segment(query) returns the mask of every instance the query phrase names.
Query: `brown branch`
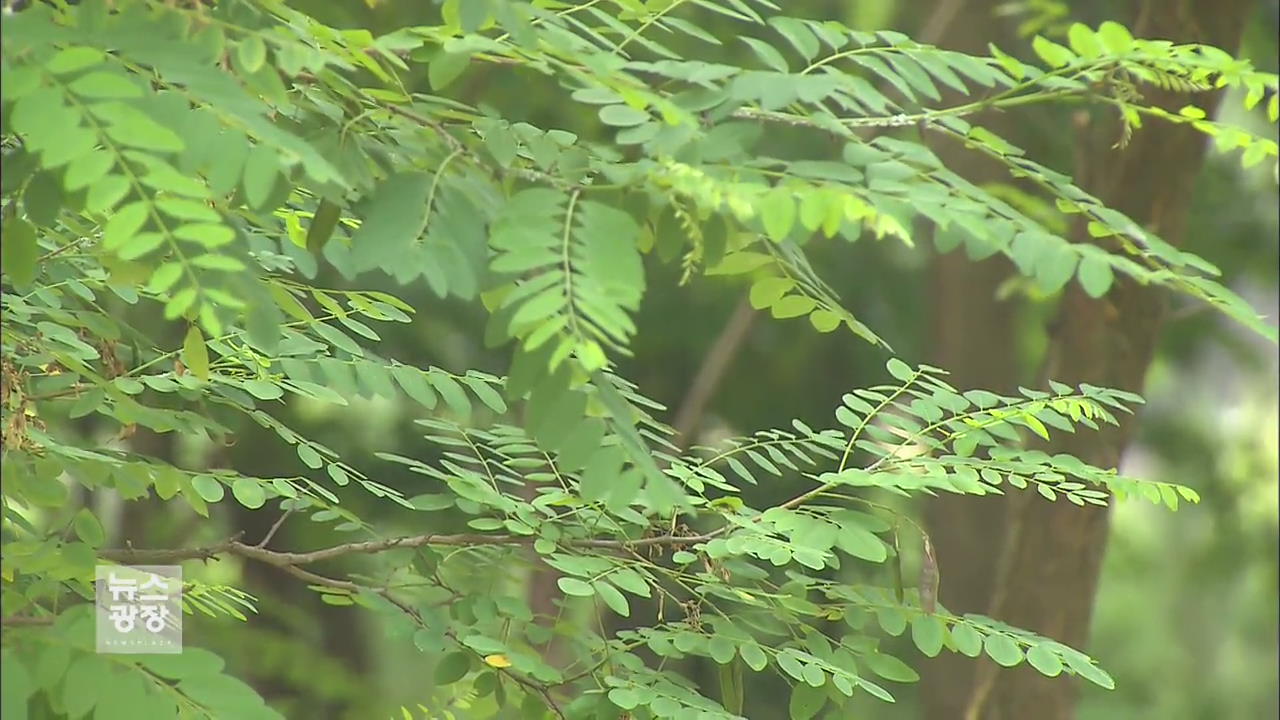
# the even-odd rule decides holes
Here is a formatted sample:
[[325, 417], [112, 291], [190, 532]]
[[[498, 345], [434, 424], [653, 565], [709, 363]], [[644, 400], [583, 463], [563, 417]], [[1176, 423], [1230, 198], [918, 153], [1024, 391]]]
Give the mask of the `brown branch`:
[[379, 108], [412, 121], [430, 129], [437, 134], [452, 151], [469, 158], [472, 162], [498, 176], [507, 173], [535, 182], [545, 182], [564, 189], [573, 188], [582, 189], [586, 186], [570, 183], [550, 174], [527, 168], [513, 167], [505, 169], [491, 168], [460, 140], [449, 132], [448, 128], [443, 124], [425, 115], [396, 104], [388, 103], [378, 105]]
[[53, 624], [56, 619], [56, 616], [9, 616], [0, 618], [0, 626], [9, 627], [22, 627], [45, 626]]
[[67, 244], [50, 251], [41, 256], [37, 259], [37, 263], [42, 263], [80, 246], [90, 239], [87, 237], [80, 237]]
[[[356, 554], [374, 554], [398, 548], [414, 548], [426, 546], [444, 546], [463, 547], [532, 545], [537, 537], [518, 535], [490, 535], [474, 533], [470, 534], [429, 534], [343, 544], [308, 552], [272, 551], [259, 546], [246, 544], [233, 539], [205, 547], [168, 549], [142, 549], [126, 548], [100, 550], [97, 556], [103, 559], [140, 564], [149, 564], [196, 559], [213, 559], [220, 555], [233, 555], [255, 560], [279, 567], [304, 565]], [[614, 540], [591, 538], [572, 539], [563, 543], [566, 547], [608, 550], [625, 550], [630, 548], [654, 546], [685, 545], [705, 541], [715, 535], [706, 534], [692, 536], [666, 535], [626, 540]]]

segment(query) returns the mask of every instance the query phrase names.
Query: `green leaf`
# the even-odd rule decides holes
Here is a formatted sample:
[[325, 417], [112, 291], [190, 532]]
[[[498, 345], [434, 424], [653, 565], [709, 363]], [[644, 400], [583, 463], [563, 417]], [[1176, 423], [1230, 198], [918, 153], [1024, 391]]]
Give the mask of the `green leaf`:
[[1110, 675], [1097, 666], [1087, 657], [1077, 651], [1068, 651], [1063, 653], [1063, 658], [1070, 669], [1081, 677], [1106, 689], [1115, 689], [1115, 683]]
[[1038, 256], [1035, 269], [1036, 279], [1042, 291], [1047, 294], [1051, 294], [1061, 289], [1072, 277], [1075, 273], [1079, 256], [1067, 245], [1060, 244], [1047, 249]]
[[985, 637], [983, 645], [987, 655], [998, 664], [1005, 667], [1011, 667], [1023, 661], [1023, 653], [1015, 641], [1006, 635], [999, 633], [994, 633]]
[[111, 210], [124, 198], [131, 188], [130, 182], [124, 177], [117, 175], [109, 175], [90, 185], [85, 198], [85, 210], [91, 213], [101, 213]]
[[[241, 261], [229, 256], [214, 254], [207, 254], [194, 257], [191, 262], [193, 266], [209, 270], [215, 270], [227, 272], [237, 272], [244, 271], [247, 266]], [[121, 257], [126, 257], [123, 252]], [[159, 240], [163, 240], [162, 235]]]
[[305, 244], [308, 251], [314, 253], [320, 253], [334, 232], [341, 215], [341, 210], [338, 205], [326, 199], [322, 199], [315, 212], [312, 222], [308, 228]]
[[142, 665], [154, 674], [166, 679], [175, 680], [201, 675], [208, 675], [220, 673], [225, 664], [221, 657], [205, 649], [196, 647], [186, 647], [181, 654], [145, 654], [137, 656]]
[[264, 708], [263, 700], [250, 686], [235, 678], [222, 674], [213, 675], [196, 675], [188, 677], [179, 682], [178, 690], [193, 700], [213, 710], [213, 715], [223, 717], [251, 717], [258, 716]]
[[792, 295], [781, 299], [774, 303], [771, 308], [772, 316], [779, 319], [786, 319], [808, 314], [817, 307], [817, 301], [810, 297], [798, 295]]
[[186, 367], [198, 378], [206, 381], [210, 375], [210, 362], [207, 348], [203, 334], [198, 326], [193, 324], [189, 327], [184, 340], [182, 355]]
[[185, 148], [185, 143], [178, 134], [135, 107], [115, 101], [91, 105], [91, 112], [107, 122], [106, 134], [115, 142], [132, 147], [161, 152], [179, 152]]
[[1077, 278], [1085, 292], [1091, 297], [1099, 298], [1106, 294], [1113, 281], [1113, 273], [1110, 265], [1105, 259], [1091, 255], [1086, 255], [1081, 261], [1077, 270]]
[[159, 248], [165, 242], [165, 238], [161, 233], [151, 232], [142, 232], [134, 235], [120, 247], [117, 250], [117, 255], [124, 260], [136, 260]]
[[5, 222], [3, 228], [3, 242], [0, 242], [0, 266], [16, 286], [25, 286], [35, 279], [39, 250], [34, 227], [24, 219], [14, 216]]
[[87, 508], [82, 508], [76, 513], [73, 523], [73, 527], [77, 536], [87, 544], [96, 548], [101, 546], [105, 541], [105, 531], [95, 515]]
[[221, 483], [213, 477], [208, 475], [199, 475], [191, 479], [191, 485], [198, 495], [207, 502], [214, 503], [218, 502], [224, 497], [225, 489]]
[[477, 0], [470, 2], [459, 2], [458, 7], [458, 18], [459, 28], [465, 33], [473, 33], [483, 28], [490, 18], [490, 9], [488, 0]]
[[86, 654], [79, 657], [71, 664], [62, 688], [62, 701], [68, 717], [79, 717], [85, 714], [95, 706], [105, 686], [111, 681], [113, 673], [103, 660], [94, 655]]
[[319, 453], [308, 443], [299, 443], [296, 448], [296, 452], [300, 460], [308, 467], [312, 469], [319, 469], [324, 463], [323, 459]]
[[265, 43], [259, 35], [254, 34], [246, 36], [236, 47], [236, 57], [240, 70], [246, 74], [254, 74], [266, 64], [267, 50]]
[[[562, 472], [575, 472], [583, 469], [601, 446], [606, 430], [605, 423], [598, 419], [592, 418], [586, 421], [575, 424], [558, 448], [557, 465]], [[595, 499], [603, 499], [605, 493], [601, 493]]]
[[103, 63], [105, 59], [105, 55], [100, 49], [81, 46], [72, 46], [59, 51], [44, 63], [44, 68], [48, 71], [55, 74], [67, 74]]
[[919, 615], [911, 619], [911, 631], [913, 641], [920, 652], [929, 657], [934, 657], [938, 655], [944, 645], [944, 626], [939, 619], [931, 615]]
[[311, 328], [328, 343], [356, 357], [362, 357], [364, 353], [363, 349], [350, 337], [337, 328], [322, 322], [317, 322]]
[[821, 687], [814, 687], [806, 683], [795, 683], [791, 689], [791, 695], [788, 708], [790, 720], [809, 720], [817, 715], [825, 704], [827, 699], [826, 691]]
[[1050, 439], [1048, 431], [1044, 424], [1040, 420], [1034, 416], [1029, 414], [1024, 414], [1019, 417], [1035, 434], [1046, 440]]
[[598, 112], [599, 120], [606, 125], [617, 127], [633, 127], [647, 122], [653, 118], [649, 113], [626, 105], [609, 105], [601, 108]]
[[780, 242], [786, 239], [795, 223], [797, 212], [797, 208], [790, 190], [780, 187], [776, 187], [766, 193], [760, 202], [759, 209], [766, 233], [774, 242]]
[[437, 371], [429, 374], [427, 379], [438, 392], [452, 411], [459, 416], [464, 417], [469, 416], [471, 412], [471, 405], [460, 385], [450, 375]]
[[495, 413], [501, 414], [507, 412], [507, 405], [499, 393], [488, 383], [481, 379], [471, 376], [465, 376], [461, 379], [483, 404]]
[[[140, 711], [147, 712], [146, 708], [150, 699], [147, 693], [147, 688], [151, 683], [149, 679], [144, 681], [142, 674], [131, 670], [117, 675], [103, 689], [93, 715], [94, 720], [131, 720], [137, 717]], [[162, 714], [153, 715], [148, 711], [148, 717], [164, 718]]]
[[93, 71], [78, 77], [67, 86], [70, 90], [80, 96], [93, 99], [122, 99], [139, 97], [143, 95], [142, 89], [123, 75], [115, 72], [101, 71]]
[[838, 328], [844, 320], [839, 314], [823, 309], [817, 309], [809, 314], [809, 318], [810, 322], [816, 330], [822, 333], [832, 332]]
[[1056, 68], [1063, 67], [1076, 59], [1074, 54], [1067, 48], [1038, 35], [1033, 38], [1032, 45], [1034, 52], [1051, 67]]
[[468, 653], [457, 651], [444, 656], [436, 666], [434, 674], [434, 678], [437, 685], [449, 685], [457, 682], [466, 676], [471, 668], [471, 659]]
[[243, 185], [245, 200], [254, 209], [267, 210], [266, 204], [271, 197], [279, 172], [279, 160], [275, 150], [265, 145], [257, 144], [250, 149], [245, 162], [243, 172]]
[[818, 55], [820, 48], [818, 39], [808, 27], [797, 19], [780, 16], [769, 18], [768, 23], [786, 39], [807, 61], [811, 61]]
[[1070, 47], [1076, 54], [1089, 59], [1095, 58], [1102, 54], [1104, 49], [1102, 43], [1092, 29], [1080, 23], [1073, 23], [1068, 30], [1068, 39]]
[[954, 626], [951, 631], [952, 638], [959, 652], [970, 657], [977, 657], [982, 651], [982, 636], [971, 626], [961, 623]]
[[659, 512], [668, 512], [671, 508], [688, 503], [687, 499], [669, 478], [659, 470], [650, 451], [636, 428], [626, 402], [606, 377], [596, 371], [592, 376], [592, 382], [611, 417], [622, 440], [623, 447], [631, 457], [632, 462], [640, 469], [646, 480], [646, 489], [650, 500]]
[[103, 228], [103, 247], [108, 250], [118, 250], [139, 231], [148, 218], [149, 208], [146, 202], [134, 202], [114, 213]]
[[75, 191], [93, 185], [103, 178], [115, 166], [116, 158], [113, 154], [100, 150], [93, 150], [76, 158], [69, 163], [63, 180], [65, 189], [69, 191]]
[[226, 245], [235, 239], [235, 233], [233, 229], [221, 224], [203, 223], [201, 224], [187, 224], [179, 227], [173, 232], [176, 238], [197, 243], [207, 249], [213, 249]]
[[46, 646], [41, 650], [34, 669], [34, 678], [38, 687], [46, 691], [53, 689], [62, 679], [69, 667], [71, 660], [71, 650], [67, 645], [51, 644]]
[[886, 367], [891, 376], [903, 383], [909, 382], [916, 374], [909, 365], [897, 358], [891, 358], [887, 363]]
[[256, 509], [262, 507], [265, 503], [265, 493], [261, 484], [256, 480], [245, 477], [239, 477], [232, 483], [232, 494], [241, 505], [249, 509]]
[[393, 365], [391, 369], [392, 376], [409, 397], [415, 400], [428, 409], [434, 409], [438, 400], [437, 396], [420, 370], [411, 366], [399, 365]]
[[585, 597], [589, 597], [595, 595], [596, 591], [592, 584], [583, 581], [576, 578], [566, 577], [562, 577], [557, 580], [557, 584], [561, 590], [567, 595]]
[[273, 400], [282, 397], [284, 392], [278, 384], [266, 380], [258, 379], [252, 379], [244, 382], [243, 387], [256, 398], [263, 400]]
[[350, 261], [353, 272], [362, 272], [378, 267], [389, 267], [393, 262], [401, 261], [408, 252], [411, 244], [419, 238], [426, 226], [429, 211], [427, 199], [432, 183], [432, 176], [422, 172], [401, 172], [387, 178], [372, 192], [363, 208], [362, 224], [351, 239]]
[[182, 198], [162, 197], [155, 200], [156, 207], [169, 216], [179, 219], [218, 223], [221, 219], [219, 213], [204, 203]]
[[624, 462], [624, 454], [615, 446], [605, 446], [597, 449], [586, 461], [579, 484], [579, 493], [584, 501], [591, 502], [606, 501], [615, 487]]
[[754, 38], [740, 36], [739, 39], [748, 44], [756, 56], [770, 68], [780, 73], [788, 73], [789, 69], [788, 65], [784, 57], [774, 48], [770, 45], [764, 42]]
[[628, 688], [612, 688], [607, 695], [609, 701], [619, 708], [626, 710], [632, 710], [640, 704], [640, 696], [635, 690]]
[[1132, 48], [1134, 40], [1128, 29], [1122, 25], [1113, 21], [1105, 21], [1099, 26], [1097, 36], [1101, 43], [1109, 53], [1116, 54], [1126, 53]]
[[1052, 649], [1048, 643], [1041, 643], [1031, 647], [1027, 652], [1026, 659], [1029, 664], [1042, 674], [1048, 677], [1054, 677], [1061, 673], [1063, 666], [1062, 661]]
[[442, 52], [433, 59], [428, 65], [428, 80], [432, 89], [437, 91], [441, 91], [455, 80], [470, 64], [471, 57], [470, 53], [456, 53]]
[[873, 533], [857, 525], [845, 525], [840, 527], [839, 531], [836, 537], [836, 545], [843, 551], [855, 557], [872, 562], [882, 562], [888, 558], [887, 546]]
[[763, 649], [757, 643], [747, 643], [739, 646], [738, 650], [744, 662], [753, 670], [758, 672], [764, 669], [767, 665], [767, 657]]
[[630, 608], [627, 600], [624, 595], [611, 585], [607, 583], [598, 581], [591, 583], [590, 587], [594, 589], [595, 593], [604, 601], [607, 606], [620, 616], [625, 617], [630, 617]]
[[873, 653], [863, 657], [866, 664], [874, 673], [880, 677], [891, 681], [908, 683], [917, 681], [919, 677], [916, 671], [897, 658], [883, 653]]
[[32, 675], [15, 653], [6, 650], [0, 660], [0, 680], [4, 689], [0, 696], [0, 713], [5, 719], [26, 720], [28, 716], [28, 699], [35, 691]]

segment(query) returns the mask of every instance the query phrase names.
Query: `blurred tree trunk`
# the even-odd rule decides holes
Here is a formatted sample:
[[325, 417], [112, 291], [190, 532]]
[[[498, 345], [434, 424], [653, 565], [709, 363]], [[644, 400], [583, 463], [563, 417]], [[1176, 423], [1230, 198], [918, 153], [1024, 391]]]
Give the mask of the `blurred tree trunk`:
[[[991, 508], [972, 503], [937, 506], [931, 514], [943, 580], [943, 603], [969, 603], [981, 600], [977, 583], [990, 582], [985, 613], [1017, 626], [1028, 628], [1076, 647], [1085, 647], [1108, 529], [1108, 510], [1045, 502], [1021, 494], [1002, 501], [1003, 521], [991, 522]], [[1084, 122], [1076, 176], [1086, 189], [1170, 242], [1178, 243], [1184, 232], [1192, 190], [1207, 143], [1195, 130], [1154, 123], [1139, 131], [1124, 151], [1111, 149], [1120, 133], [1114, 121], [1101, 112], [1097, 123]], [[1120, 278], [1106, 297], [1092, 300], [1073, 282], [1064, 292], [1041, 375], [1072, 384], [1084, 382], [1140, 392], [1157, 343], [1164, 314], [1164, 295]], [[926, 718], [977, 720], [1065, 720], [1072, 716], [1078, 684], [1064, 678], [1048, 679], [1025, 667], [1005, 671], [984, 660], [969, 686], [927, 675]], [[1135, 36], [1208, 43], [1231, 50], [1238, 46], [1249, 4], [1242, 0], [1216, 2], [1142, 0], [1132, 24]], [[1115, 467], [1134, 430], [1133, 420], [1122, 417], [1121, 427], [1056, 437], [1050, 451], [1070, 453], [1097, 466]], [[938, 335], [939, 355], [956, 352], [955, 343], [990, 343], [985, 326], [1000, 320], [977, 313], [948, 317], [950, 335]], [[1172, 110], [1193, 101], [1212, 114], [1219, 98], [1216, 93], [1191, 99], [1144, 87], [1151, 98]], [[960, 385], [969, 385], [980, 372], [948, 356]], [[978, 528], [1002, 528], [1002, 537], [993, 539]], [[1084, 243], [1088, 236], [1078, 226], [1074, 238]], [[956, 604], [952, 609], [964, 612], [972, 608]]]
[[[934, 256], [930, 269], [931, 345], [929, 362], [950, 371], [949, 381], [958, 387], [978, 387], [1002, 393], [1015, 392], [1021, 372], [1016, 347], [1016, 299], [998, 300], [997, 288], [1016, 271], [1003, 255], [975, 262], [958, 249], [946, 255]], [[996, 575], [996, 551], [1004, 535], [1005, 503], [1000, 496], [941, 495], [926, 502], [925, 519], [942, 575], [938, 599], [953, 613], [986, 613]], [[967, 53], [986, 54], [988, 41], [1008, 50], [1016, 39], [1013, 26], [994, 17], [998, 0], [940, 0], [919, 33], [922, 40]], [[925, 720], [952, 720], [962, 717], [975, 681], [976, 662], [960, 654], [943, 653], [922, 665], [921, 704]], [[1007, 173], [990, 159], [951, 143], [932, 147], [946, 165], [977, 184], [994, 181], [1008, 182]], [[1025, 148], [1026, 144], [1010, 114], [984, 114], [977, 121]]]

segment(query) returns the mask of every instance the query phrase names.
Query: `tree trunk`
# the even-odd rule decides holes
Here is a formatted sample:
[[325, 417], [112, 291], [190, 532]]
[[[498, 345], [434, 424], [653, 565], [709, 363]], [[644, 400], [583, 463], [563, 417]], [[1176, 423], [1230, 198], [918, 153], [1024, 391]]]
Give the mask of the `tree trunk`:
[[[1005, 533], [988, 613], [1005, 622], [1029, 629], [1079, 648], [1087, 644], [1092, 608], [1107, 537], [1108, 509], [1047, 502], [1022, 494], [1005, 499]], [[1162, 291], [1119, 278], [1107, 296], [1092, 300], [1074, 282], [1064, 291], [1042, 375], [1074, 385], [1082, 382], [1140, 392], [1158, 341], [1165, 308]], [[1207, 139], [1190, 128], [1153, 124], [1139, 131], [1124, 151], [1109, 149], [1119, 135], [1113, 122], [1101, 122], [1088, 130], [1087, 145], [1076, 174], [1086, 189], [1175, 245], [1184, 233], [1193, 185], [1203, 158]], [[1079, 686], [1073, 679], [1045, 678], [1026, 666], [1007, 671], [983, 660], [961, 716], [967, 720], [1071, 719]], [[1243, 0], [1211, 3], [1143, 0], [1133, 27], [1135, 36], [1207, 43], [1232, 50], [1238, 46], [1248, 6]], [[1120, 427], [1056, 437], [1051, 452], [1067, 452], [1100, 467], [1115, 467], [1135, 428], [1132, 417], [1121, 416]], [[1216, 94], [1192, 99], [1144, 87], [1150, 99], [1172, 110], [1193, 101], [1212, 114], [1219, 98]], [[961, 563], [940, 565], [944, 577], [967, 577], [970, 568], [987, 569], [994, 545]], [[1076, 240], [1089, 241], [1083, 228], [1075, 228]]]
[[[931, 316], [929, 362], [951, 372], [948, 380], [958, 387], [977, 387], [1003, 393], [1015, 392], [1021, 371], [1016, 352], [1016, 301], [997, 299], [997, 288], [1015, 272], [1011, 262], [1000, 255], [974, 263], [960, 250], [934, 258], [930, 266]], [[939, 601], [954, 613], [985, 613], [990, 605], [991, 588], [995, 585], [997, 548], [1004, 536], [1005, 510], [1003, 498], [994, 495], [981, 497], [944, 494], [925, 501], [925, 519], [941, 574]], [[1009, 23], [997, 19], [994, 12], [998, 0], [962, 1], [940, 0], [920, 32], [921, 40], [968, 53], [985, 53], [988, 41], [1007, 48], [1017, 37]], [[921, 708], [925, 720], [954, 720], [962, 716], [975, 682], [975, 661], [957, 654], [943, 653], [921, 665]], [[1009, 180], [1003, 169], [985, 157], [952, 143], [932, 148], [945, 164], [975, 183]], [[977, 122], [1018, 143], [1020, 126], [1007, 114], [985, 114]]]

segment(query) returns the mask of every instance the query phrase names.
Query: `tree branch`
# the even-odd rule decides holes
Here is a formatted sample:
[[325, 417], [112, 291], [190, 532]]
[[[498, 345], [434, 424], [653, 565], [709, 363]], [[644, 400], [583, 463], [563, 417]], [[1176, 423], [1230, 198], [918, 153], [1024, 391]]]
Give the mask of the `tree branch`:
[[7, 616], [0, 619], [0, 626], [9, 627], [23, 627], [44, 626], [51, 625], [56, 620], [56, 616]]
[[[289, 552], [269, 550], [259, 546], [246, 544], [234, 539], [204, 547], [168, 549], [142, 549], [126, 548], [100, 550], [97, 557], [107, 560], [140, 564], [149, 564], [196, 559], [212, 559], [222, 555], [240, 556], [280, 567], [304, 565], [356, 554], [374, 554], [398, 548], [416, 548], [426, 546], [451, 546], [455, 547], [532, 545], [537, 537], [518, 535], [491, 535], [472, 533], [468, 534], [429, 534], [343, 544], [307, 552]], [[571, 539], [563, 544], [568, 547], [608, 550], [624, 550], [638, 547], [684, 545], [705, 541], [713, 535], [664, 535], [630, 540], [615, 540], [591, 538]]]

